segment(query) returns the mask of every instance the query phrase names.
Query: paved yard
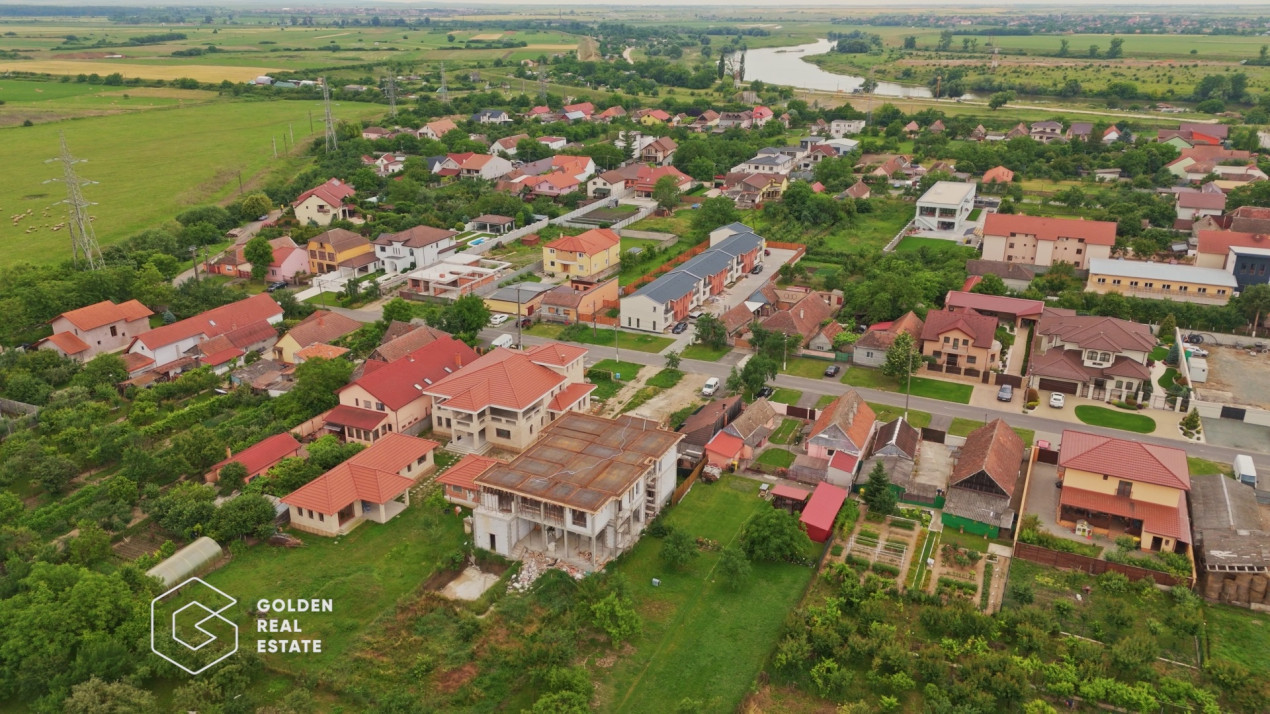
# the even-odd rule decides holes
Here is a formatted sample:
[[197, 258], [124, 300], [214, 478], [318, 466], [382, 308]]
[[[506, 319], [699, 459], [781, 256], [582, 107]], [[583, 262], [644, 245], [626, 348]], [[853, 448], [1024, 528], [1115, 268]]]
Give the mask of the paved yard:
[[1270, 358], [1262, 354], [1250, 355], [1247, 351], [1229, 347], [1210, 346], [1206, 344], [1201, 346], [1209, 349], [1210, 354], [1207, 360], [1210, 368], [1208, 381], [1197, 385], [1197, 391], [1208, 400], [1265, 408], [1270, 408]]
[[1264, 449], [1266, 444], [1270, 442], [1270, 427], [1255, 425], [1233, 420], [1216, 418], [1202, 418], [1203, 430], [1206, 443], [1230, 448], [1260, 451]]
[[[921, 445], [919, 456], [914, 473], [914, 482], [946, 491], [949, 477], [952, 471], [953, 463], [953, 456], [952, 451], [947, 445], [924, 441]], [[862, 474], [860, 478], [867, 478], [867, 474]]]
[[1055, 518], [1059, 501], [1060, 489], [1056, 487], [1057, 479], [1057, 466], [1037, 462], [1033, 469], [1031, 484], [1028, 494], [1028, 500], [1025, 506], [1025, 514], [1032, 514], [1037, 516], [1043, 529], [1056, 536], [1078, 542], [1102, 546], [1104, 550], [1114, 548], [1114, 541], [1102, 536], [1095, 536], [1091, 538], [1080, 537], [1070, 528], [1065, 528], [1058, 525]]

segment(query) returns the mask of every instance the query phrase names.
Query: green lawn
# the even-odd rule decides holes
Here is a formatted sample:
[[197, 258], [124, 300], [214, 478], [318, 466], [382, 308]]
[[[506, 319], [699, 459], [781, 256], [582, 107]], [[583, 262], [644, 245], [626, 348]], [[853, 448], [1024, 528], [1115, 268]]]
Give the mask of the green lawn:
[[[672, 339], [648, 334], [624, 332], [608, 328], [601, 327], [594, 329], [587, 329], [575, 331], [572, 336], [579, 343], [613, 347], [616, 339], [618, 348], [651, 353], [659, 352], [673, 343]], [[551, 339], [561, 339], [563, 326], [553, 324], [539, 323], [525, 330], [528, 334]]]
[[1178, 374], [1177, 370], [1172, 367], [1168, 367], [1157, 381], [1157, 384], [1166, 391], [1173, 386]]
[[1197, 457], [1187, 456], [1188, 469], [1191, 476], [1224, 474], [1232, 471], [1230, 465], [1204, 459]]
[[646, 384], [650, 386], [666, 389], [673, 387], [681, 380], [684, 374], [681, 370], [665, 368], [647, 380]]
[[[72, 155], [88, 162], [76, 168], [83, 178], [98, 182], [84, 188], [84, 198], [97, 204], [91, 207], [96, 235], [103, 247], [164, 223], [191, 206], [221, 202], [237, 194], [240, 171], [243, 183], [274, 173], [294, 178], [311, 160], [291, 157], [273, 158], [272, 140], [280, 140], [293, 126], [297, 144], [307, 145], [310, 132], [309, 111], [321, 117], [320, 101], [217, 101], [186, 107], [82, 118], [70, 123], [39, 123], [31, 127], [12, 126], [0, 128], [0, 145], [6, 146], [6, 170], [0, 177], [0, 193], [5, 217], [32, 210], [27, 220], [0, 222], [0, 244], [7, 246], [3, 264], [10, 265], [22, 261], [48, 265], [70, 257], [70, 245], [67, 230], [53, 231], [50, 226], [64, 221], [66, 207], [54, 204], [65, 198], [65, 188], [59, 183], [43, 185], [43, 180], [60, 176], [60, 169], [44, 162], [58, 153], [58, 131], [64, 131]], [[337, 119], [356, 121], [385, 113], [381, 105], [343, 102], [333, 110]], [[320, 135], [322, 127], [319, 121], [312, 132]]]
[[[915, 396], [961, 403], [969, 403], [973, 388], [972, 385], [914, 376], [911, 381], [911, 394]], [[841, 379], [842, 383], [852, 386], [905, 393], [898, 381], [883, 374], [877, 369], [852, 366]]]
[[777, 388], [768, 400], [788, 405], [796, 405], [803, 395], [802, 391], [786, 388]]
[[[687, 696], [698, 701], [697, 711], [735, 711], [749, 692], [764, 662], [775, 647], [787, 614], [795, 608], [814, 572], [809, 568], [785, 564], [755, 563], [753, 573], [741, 590], [732, 591], [714, 577], [719, 551], [704, 551], [682, 571], [668, 570], [659, 557], [661, 541], [647, 536], [614, 569], [625, 577], [643, 620], [643, 631], [610, 670], [592, 668], [600, 679], [594, 704], [598, 712], [672, 712]], [[716, 484], [698, 484], [682, 502], [667, 513], [667, 523], [687, 531], [691, 536], [709, 538], [725, 546], [734, 543], [744, 522], [758, 509], [771, 507], [757, 496], [759, 484], [728, 475]], [[812, 543], [807, 542], [809, 557], [814, 557]], [[658, 588], [651, 585], [653, 577], [661, 580]]]
[[796, 455], [784, 449], [774, 448], [769, 448], [762, 452], [756, 460], [757, 463], [772, 467], [783, 468], [788, 468], [794, 461]]
[[822, 395], [817, 401], [815, 408], [817, 409], [821, 409], [827, 406], [834, 401], [837, 397], [833, 395]]
[[[947, 434], [958, 436], [967, 436], [973, 431], [983, 426], [986, 422], [958, 417], [953, 419]], [[1035, 438], [1035, 434], [1034, 430], [1012, 427], [1012, 428], [1021, 438], [1027, 446], [1031, 446]]]
[[939, 249], [958, 245], [955, 242], [941, 239], [916, 236], [907, 236], [901, 240], [895, 249], [898, 252], [914, 252], [924, 247]]
[[785, 418], [772, 434], [769, 437], [772, 443], [784, 445], [791, 443], [795, 435], [803, 423], [800, 419]]
[[990, 542], [986, 537], [968, 533], [963, 533], [951, 528], [945, 527], [942, 532], [941, 539], [941, 543], [948, 543], [977, 551], [981, 553], [986, 553]]
[[621, 363], [614, 359], [604, 359], [592, 365], [591, 369], [606, 371], [610, 372], [614, 374], [614, 379], [619, 379], [622, 381], [631, 381], [636, 378], [642, 366], [636, 363], [622, 361]]
[[[869, 405], [873, 410], [879, 422], [887, 423], [902, 416], [904, 412], [903, 406], [894, 406], [870, 402]], [[918, 429], [929, 427], [932, 417], [930, 413], [914, 409], [910, 409], [908, 413], [908, 423]]]
[[1205, 607], [1210, 655], [1236, 662], [1250, 669], [1256, 677], [1263, 678], [1270, 673], [1270, 620], [1263, 614], [1254, 613], [1245, 609], [1224, 605], [1210, 604]]
[[434, 572], [443, 556], [459, 548], [465, 539], [461, 521], [450, 511], [428, 511], [421, 500], [415, 500], [408, 509], [386, 524], [365, 522], [347, 535], [336, 539], [292, 531], [306, 542], [304, 547], [291, 549], [259, 546], [247, 550], [203, 579], [239, 600], [233, 611], [245, 636], [241, 647], [255, 651], [253, 627], [249, 627], [247, 611], [262, 597], [331, 598], [335, 614], [302, 616], [304, 637], [323, 640], [321, 654], [296, 655], [260, 655], [270, 664], [289, 670], [319, 671], [338, 664], [360, 636], [379, 618], [393, 613], [397, 600], [413, 592]]
[[1159, 345], [1152, 349], [1148, 356], [1149, 359], [1156, 362], [1162, 361], [1166, 357], [1169, 350], [1169, 347], [1165, 345]]
[[823, 378], [825, 369], [834, 364], [833, 362], [804, 357], [796, 357], [788, 360], [786, 367], [778, 371], [783, 374], [788, 374], [808, 378]]
[[731, 351], [731, 347], [725, 346], [719, 349], [714, 349], [702, 344], [693, 344], [684, 348], [681, 353], [681, 358], [704, 361], [716, 362]]
[[1075, 406], [1075, 414], [1083, 423], [1146, 434], [1151, 433], [1156, 430], [1156, 422], [1151, 418], [1144, 415], [1090, 405]]

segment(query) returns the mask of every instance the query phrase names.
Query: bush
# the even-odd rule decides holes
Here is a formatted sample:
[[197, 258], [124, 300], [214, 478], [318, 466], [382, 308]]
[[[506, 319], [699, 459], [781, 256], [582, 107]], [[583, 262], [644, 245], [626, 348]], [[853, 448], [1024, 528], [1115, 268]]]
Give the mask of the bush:
[[893, 578], [898, 576], [900, 571], [899, 568], [891, 565], [879, 562], [874, 562], [870, 568], [873, 572]]
[[840, 544], [834, 544], [831, 549], [831, 555], [835, 557], [841, 556], [844, 547]]
[[1024, 583], [1015, 583], [1010, 586], [1009, 594], [1011, 598], [1023, 605], [1031, 604], [1034, 600], [1034, 593], [1030, 584]]

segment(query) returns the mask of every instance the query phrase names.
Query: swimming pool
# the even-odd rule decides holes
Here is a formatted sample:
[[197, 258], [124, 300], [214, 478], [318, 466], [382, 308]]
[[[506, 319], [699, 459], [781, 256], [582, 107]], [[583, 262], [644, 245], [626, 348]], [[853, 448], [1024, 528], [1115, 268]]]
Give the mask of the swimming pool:
[[485, 242], [486, 238], [478, 238], [470, 241], [468, 245], [475, 246], [480, 245]]

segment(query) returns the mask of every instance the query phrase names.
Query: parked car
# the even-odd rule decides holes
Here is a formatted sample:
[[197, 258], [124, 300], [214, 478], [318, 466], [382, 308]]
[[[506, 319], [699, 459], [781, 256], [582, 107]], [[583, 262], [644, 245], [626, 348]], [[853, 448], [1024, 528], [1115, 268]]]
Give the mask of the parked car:
[[701, 396], [713, 396], [720, 386], [720, 378], [712, 377], [706, 381], [701, 390]]
[[750, 272], [754, 275], [762, 274], [764, 268], [763, 264], [756, 264]]
[[284, 281], [276, 281], [268, 284], [266, 288], [266, 292], [272, 293], [278, 290], [283, 289], [287, 287], [287, 283]]
[[835, 364], [828, 367], [824, 370], [824, 377], [834, 377], [838, 375], [840, 371], [840, 366]]
[[522, 317], [519, 321], [519, 326], [522, 328], [530, 328], [533, 324], [533, 320], [529, 317]]
[[1013, 386], [1009, 384], [1002, 384], [997, 395], [997, 401], [1008, 402], [1012, 401], [1013, 393]]
[[766, 256], [770, 256], [772, 254], [771, 253], [770, 249], [765, 249], [764, 251], [764, 255]]
[[755, 396], [756, 399], [761, 398], [766, 398], [770, 396], [774, 393], [774, 389], [769, 386], [765, 386], [759, 389]]
[[672, 326], [672, 334], [681, 334], [687, 330], [688, 324], [686, 321], [681, 321]]
[[1065, 399], [1064, 394], [1057, 392], [1052, 392], [1049, 399], [1049, 406], [1053, 408], [1063, 408], [1065, 405]]
[[507, 314], [493, 314], [490, 319], [490, 325], [495, 327], [500, 326], [508, 321], [510, 318]]

